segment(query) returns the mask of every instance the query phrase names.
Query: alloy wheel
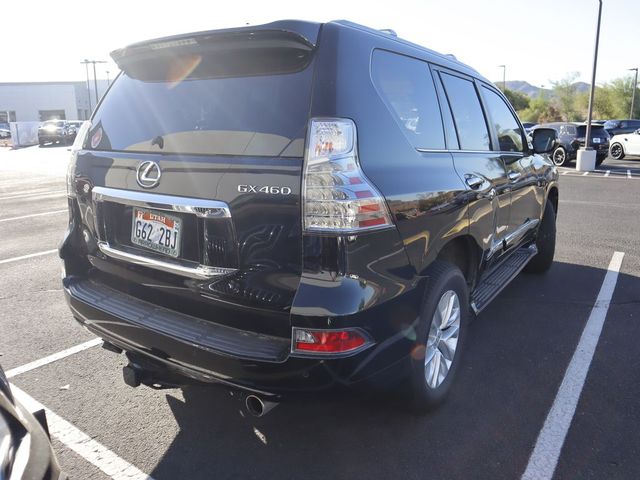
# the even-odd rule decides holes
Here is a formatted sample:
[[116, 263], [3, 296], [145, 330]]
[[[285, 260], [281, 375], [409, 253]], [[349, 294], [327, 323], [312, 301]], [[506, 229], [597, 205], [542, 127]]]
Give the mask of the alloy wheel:
[[430, 327], [427, 342], [425, 356], [425, 378], [428, 386], [433, 389], [438, 388], [447, 377], [454, 359], [459, 338], [461, 317], [460, 301], [457, 294], [452, 290], [448, 290], [441, 296], [433, 316]]
[[566, 156], [566, 154], [564, 150], [560, 148], [557, 148], [553, 153], [553, 160], [554, 164], [558, 166], [562, 166], [565, 162]]

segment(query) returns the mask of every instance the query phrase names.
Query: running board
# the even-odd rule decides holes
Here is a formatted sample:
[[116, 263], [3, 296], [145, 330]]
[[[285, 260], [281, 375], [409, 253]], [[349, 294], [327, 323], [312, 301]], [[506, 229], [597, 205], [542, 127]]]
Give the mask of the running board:
[[472, 294], [471, 299], [471, 306], [476, 315], [480, 313], [513, 279], [527, 264], [531, 258], [537, 254], [537, 249], [534, 243], [530, 246], [525, 248], [520, 248], [512, 254], [502, 263], [483, 278]]

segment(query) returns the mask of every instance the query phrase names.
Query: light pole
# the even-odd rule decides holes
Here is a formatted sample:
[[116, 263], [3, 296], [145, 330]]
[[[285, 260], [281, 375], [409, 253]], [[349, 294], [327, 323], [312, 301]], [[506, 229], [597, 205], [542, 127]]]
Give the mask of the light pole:
[[91, 63], [93, 64], [94, 82], [96, 105], [96, 107], [99, 101], [98, 92], [97, 82], [96, 69], [96, 63], [108, 63], [105, 61], [98, 61], [92, 60]]
[[503, 69], [503, 82], [502, 80], [503, 88], [503, 94], [506, 90], [506, 65], [498, 65], [498, 67]]
[[633, 118], [634, 105], [636, 89], [637, 89], [638, 67], [629, 69], [627, 70], [631, 71], [635, 71], [635, 75], [633, 85], [632, 98], [629, 119]]
[[581, 171], [589, 171], [595, 169], [596, 156], [596, 152], [590, 148], [591, 127], [593, 108], [593, 103], [595, 87], [600, 30], [602, 7], [602, 0], [599, 0], [599, 4], [597, 24], [595, 44], [593, 66], [590, 90], [588, 111], [585, 140], [585, 146], [578, 151], [576, 163], [576, 170]]
[[89, 113], [91, 113], [92, 109], [91, 100], [91, 96], [89, 78], [88, 64], [90, 63], [89, 60], [85, 59], [84, 61], [80, 62], [80, 63], [85, 65], [86, 75], [86, 81], [88, 98], [89, 106]]

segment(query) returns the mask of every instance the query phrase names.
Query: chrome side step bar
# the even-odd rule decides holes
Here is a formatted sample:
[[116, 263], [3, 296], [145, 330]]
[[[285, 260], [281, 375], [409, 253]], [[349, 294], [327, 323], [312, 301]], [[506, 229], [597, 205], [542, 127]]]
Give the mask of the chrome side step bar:
[[111, 247], [107, 242], [98, 242], [98, 246], [101, 252], [107, 256], [119, 260], [128, 262], [137, 265], [199, 280], [205, 280], [233, 273], [238, 269], [202, 265], [200, 264], [194, 267], [187, 266], [172, 262], [168, 262], [134, 254]]

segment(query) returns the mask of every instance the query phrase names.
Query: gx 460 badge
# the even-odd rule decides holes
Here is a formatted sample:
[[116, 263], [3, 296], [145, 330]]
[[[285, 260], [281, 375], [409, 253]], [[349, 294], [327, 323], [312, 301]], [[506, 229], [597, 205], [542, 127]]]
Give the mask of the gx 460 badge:
[[282, 186], [267, 186], [245, 185], [238, 185], [237, 190], [241, 193], [263, 193], [273, 195], [289, 195], [292, 191], [290, 187]]

